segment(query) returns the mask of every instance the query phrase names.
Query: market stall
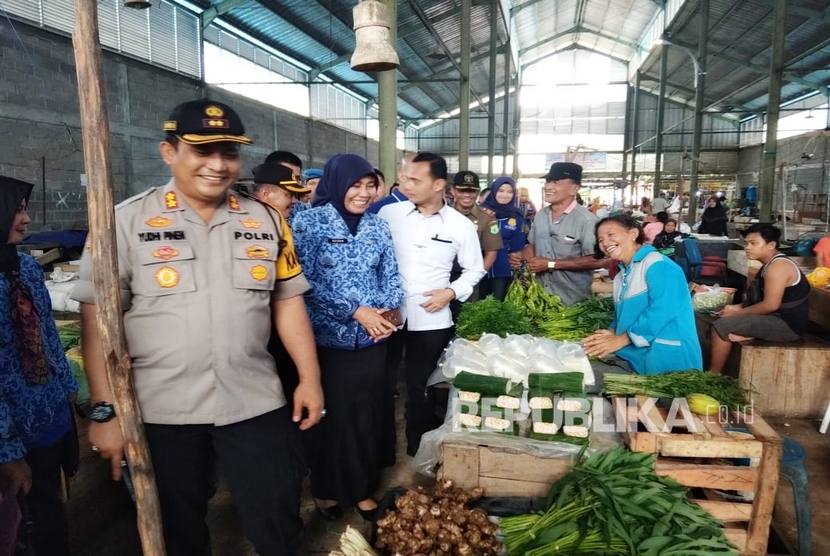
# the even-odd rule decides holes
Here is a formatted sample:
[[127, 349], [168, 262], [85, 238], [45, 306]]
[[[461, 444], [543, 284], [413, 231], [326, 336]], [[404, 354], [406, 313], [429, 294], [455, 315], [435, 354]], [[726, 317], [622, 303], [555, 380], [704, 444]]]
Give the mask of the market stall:
[[[431, 381], [452, 384], [445, 425], [425, 435], [413, 463], [416, 470], [438, 478], [443, 489], [451, 485], [485, 499], [510, 500], [514, 511], [500, 514], [499, 526], [508, 554], [574, 554], [589, 550], [613, 554], [664, 554], [671, 550], [704, 550], [708, 554], [765, 554], [778, 477], [782, 441], [752, 408], [736, 379], [693, 370], [649, 376], [617, 373], [612, 361], [589, 361], [578, 342], [597, 329], [607, 327], [614, 315], [610, 300], [597, 297], [567, 309], [527, 276], [513, 284], [504, 304], [490, 298], [466, 305], [458, 321], [459, 337], [451, 343]], [[436, 549], [421, 532], [435, 527], [400, 505], [380, 525], [386, 547], [407, 555]], [[445, 554], [497, 554], [500, 547], [489, 541], [473, 546], [447, 534]]]

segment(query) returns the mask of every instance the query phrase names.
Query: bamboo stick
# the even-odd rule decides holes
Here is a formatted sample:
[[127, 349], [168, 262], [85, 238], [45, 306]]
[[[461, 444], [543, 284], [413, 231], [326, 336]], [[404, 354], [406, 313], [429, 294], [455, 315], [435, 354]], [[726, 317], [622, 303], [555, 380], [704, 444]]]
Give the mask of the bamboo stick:
[[116, 251], [115, 217], [111, 182], [110, 143], [102, 58], [98, 29], [97, 4], [95, 0], [74, 0], [75, 26], [73, 36], [82, 126], [85, 167], [87, 182], [93, 281], [97, 311], [97, 322], [102, 344], [109, 383], [114, 397], [113, 404], [116, 410], [125, 444], [125, 456], [129, 465], [135, 487], [139, 531], [144, 556], [162, 556], [166, 555], [161, 524], [159, 500], [139, 407], [132, 388], [131, 367], [123, 325]]

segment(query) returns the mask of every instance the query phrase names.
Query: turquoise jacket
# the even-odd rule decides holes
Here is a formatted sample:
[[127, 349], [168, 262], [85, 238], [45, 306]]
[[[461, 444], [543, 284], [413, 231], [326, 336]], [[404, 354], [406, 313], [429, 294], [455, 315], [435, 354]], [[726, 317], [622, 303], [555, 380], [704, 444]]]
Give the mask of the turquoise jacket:
[[683, 271], [677, 264], [647, 244], [639, 249], [628, 266], [620, 264], [620, 272], [614, 279], [615, 320], [610, 327], [618, 334], [627, 333], [632, 342], [615, 353], [627, 361], [638, 374], [658, 374], [666, 372], [693, 369], [702, 369], [702, 354], [696, 330], [690, 295]]

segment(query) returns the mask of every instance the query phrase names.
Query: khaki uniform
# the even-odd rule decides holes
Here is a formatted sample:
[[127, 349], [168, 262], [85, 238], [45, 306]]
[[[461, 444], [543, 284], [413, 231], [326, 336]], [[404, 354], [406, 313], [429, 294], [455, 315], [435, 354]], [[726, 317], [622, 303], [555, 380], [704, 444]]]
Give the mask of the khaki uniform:
[[483, 253], [502, 250], [503, 246], [502, 238], [500, 232], [497, 221], [493, 212], [475, 204], [469, 214], [464, 214], [468, 219], [472, 221], [476, 228]]
[[[118, 258], [124, 324], [132, 365], [134, 385], [145, 423], [230, 425], [285, 406], [286, 399], [267, 345], [273, 327], [271, 301], [301, 295], [310, 288], [301, 271], [288, 227], [280, 215], [262, 204], [231, 192], [208, 225], [180, 198], [172, 179], [164, 188], [151, 188], [116, 207]], [[94, 303], [89, 256], [86, 252], [81, 262], [80, 281], [71, 295], [80, 302]]]

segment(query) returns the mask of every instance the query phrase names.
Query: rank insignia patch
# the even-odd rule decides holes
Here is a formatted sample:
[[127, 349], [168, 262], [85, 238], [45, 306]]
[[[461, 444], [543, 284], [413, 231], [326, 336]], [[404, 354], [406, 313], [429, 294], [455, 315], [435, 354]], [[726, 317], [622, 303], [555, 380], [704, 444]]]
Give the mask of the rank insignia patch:
[[152, 252], [152, 256], [164, 260], [169, 260], [179, 255], [179, 251], [169, 246], [164, 246], [156, 249]]
[[270, 253], [269, 249], [259, 245], [254, 245], [249, 247], [245, 251], [247, 256], [253, 259], [267, 259]]
[[180, 208], [177, 197], [176, 193], [173, 191], [169, 191], [164, 194], [165, 207], [169, 210], [176, 210]]
[[228, 194], [228, 203], [230, 210], [240, 212], [241, 209], [238, 198], [233, 194]]
[[163, 288], [170, 288], [176, 286], [179, 280], [179, 273], [173, 268], [164, 266], [155, 273], [156, 282]]
[[167, 227], [173, 224], [173, 220], [163, 217], [159, 216], [155, 216], [144, 223], [151, 227], [158, 228]]
[[261, 265], [257, 265], [252, 267], [250, 273], [253, 278], [258, 281], [262, 281], [266, 279], [269, 273], [267, 268]]
[[249, 218], [246, 220], [241, 220], [239, 221], [245, 228], [250, 229], [258, 229], [262, 226], [262, 222], [254, 221], [253, 219]]

